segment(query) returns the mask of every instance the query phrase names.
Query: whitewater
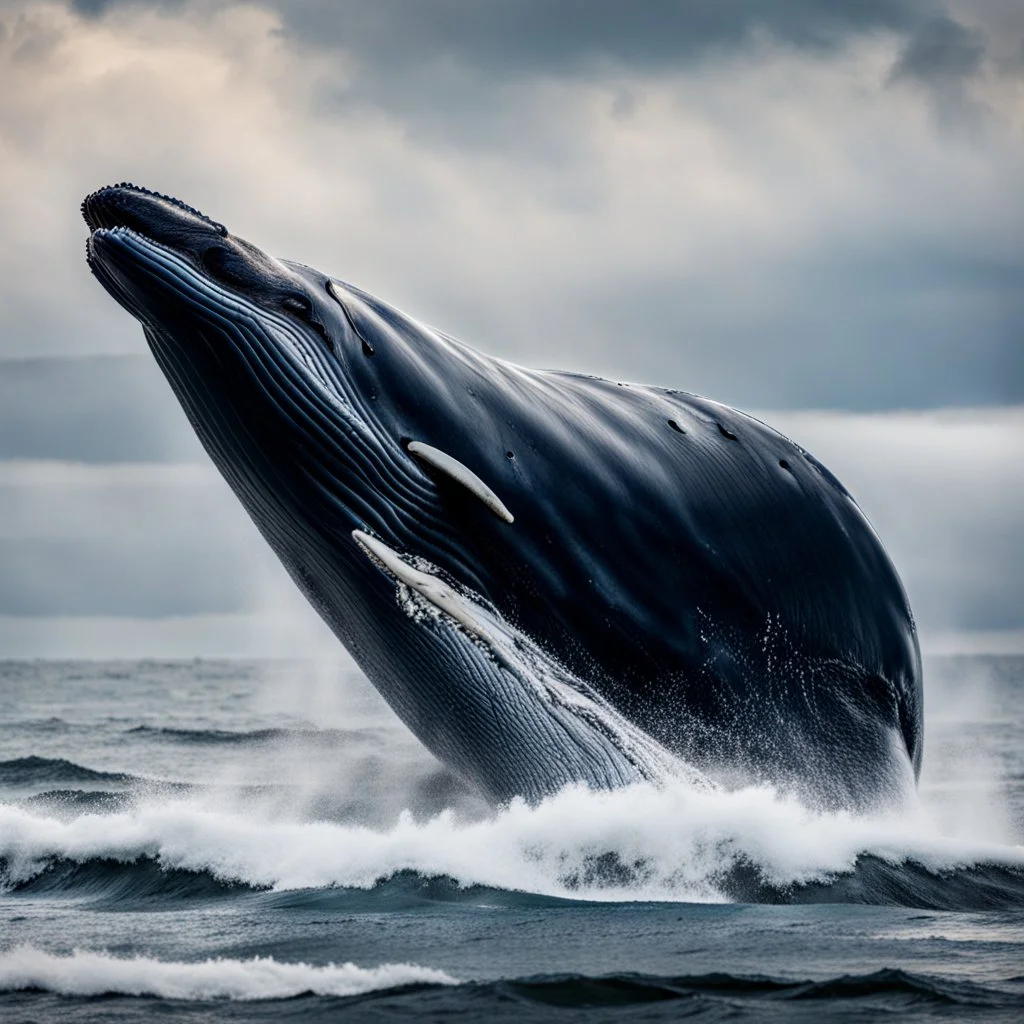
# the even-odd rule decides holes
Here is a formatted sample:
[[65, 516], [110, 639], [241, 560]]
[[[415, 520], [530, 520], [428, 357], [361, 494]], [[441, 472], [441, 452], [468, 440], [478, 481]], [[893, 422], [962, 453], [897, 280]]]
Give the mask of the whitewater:
[[[894, 867], [911, 862], [938, 874], [989, 864], [1024, 869], [1024, 847], [943, 837], [922, 808], [874, 818], [812, 811], [764, 786], [719, 793], [672, 783], [663, 788], [643, 784], [608, 793], [571, 788], [534, 807], [518, 802], [482, 821], [460, 822], [451, 810], [419, 822], [406, 810], [393, 827], [384, 830], [327, 821], [282, 821], [257, 810], [227, 810], [215, 800], [144, 798], [129, 811], [62, 818], [8, 805], [0, 806], [0, 851], [8, 887], [25, 883], [56, 861], [114, 861], [125, 865], [150, 857], [163, 869], [208, 873], [220, 881], [279, 891], [333, 887], [372, 888], [378, 881], [403, 871], [451, 878], [463, 886], [482, 886], [576, 899], [706, 902], [730, 899], [721, 886], [735, 867], [749, 864], [767, 884], [782, 888], [832, 880], [855, 869], [859, 858], [871, 855]], [[614, 857], [614, 868], [600, 869]]]
[[0, 991], [43, 989], [70, 996], [96, 996], [114, 992], [182, 1000], [232, 999], [237, 1000], [285, 999], [308, 993], [319, 995], [346, 996], [416, 983], [454, 984], [444, 972], [408, 965], [390, 964], [367, 970], [351, 964], [316, 966], [304, 963], [279, 963], [271, 957], [255, 957], [250, 960], [210, 959], [197, 963], [166, 963], [140, 956], [129, 959], [78, 951], [65, 957], [51, 955], [29, 946], [22, 946], [0, 956]]

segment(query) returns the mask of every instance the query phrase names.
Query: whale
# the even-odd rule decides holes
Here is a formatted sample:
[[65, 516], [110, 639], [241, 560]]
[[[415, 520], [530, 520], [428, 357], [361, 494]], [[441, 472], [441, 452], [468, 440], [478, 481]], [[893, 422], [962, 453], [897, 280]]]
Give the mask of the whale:
[[125, 183], [100, 189], [84, 199], [88, 266], [104, 289], [141, 324], [148, 345], [205, 450], [298, 587], [401, 720], [436, 757], [495, 804], [539, 801], [570, 784], [598, 790], [678, 779], [702, 787], [770, 785], [815, 807], [867, 810], [905, 800], [913, 793], [921, 762], [923, 699], [918, 635], [904, 588], [878, 537], [846, 487], [808, 451], [751, 415], [690, 393], [564, 371], [529, 369], [483, 354], [335, 276], [302, 264], [279, 260], [178, 199]]

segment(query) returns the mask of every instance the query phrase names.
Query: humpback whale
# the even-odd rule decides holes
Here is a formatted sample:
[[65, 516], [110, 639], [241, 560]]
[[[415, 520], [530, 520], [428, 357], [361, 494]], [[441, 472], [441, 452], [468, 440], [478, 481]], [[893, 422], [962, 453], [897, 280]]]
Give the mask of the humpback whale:
[[878, 538], [844, 485], [803, 448], [748, 414], [691, 394], [565, 372], [530, 370], [480, 353], [336, 277], [273, 257], [176, 199], [125, 183], [101, 189], [84, 199], [88, 265], [105, 290], [134, 317], [201, 442], [291, 577], [393, 709], [429, 750], [493, 801], [539, 800], [570, 783], [599, 789], [679, 777], [701, 786], [770, 783], [822, 807], [871, 808], [912, 792], [922, 755], [922, 684], [916, 631], [903, 587]]

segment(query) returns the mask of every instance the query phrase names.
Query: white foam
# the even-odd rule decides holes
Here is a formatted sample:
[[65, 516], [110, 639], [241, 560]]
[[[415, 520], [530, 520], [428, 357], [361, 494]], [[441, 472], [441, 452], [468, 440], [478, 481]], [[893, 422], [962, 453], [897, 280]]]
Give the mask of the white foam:
[[[729, 867], [742, 862], [755, 866], [769, 883], [784, 885], [825, 880], [852, 869], [859, 855], [868, 853], [894, 864], [912, 860], [935, 872], [984, 863], [1024, 867], [1024, 847], [942, 836], [920, 809], [876, 817], [810, 811], [795, 800], [763, 787], [718, 793], [678, 783], [658, 788], [645, 784], [605, 793], [571, 788], [532, 808], [519, 802], [483, 821], [464, 822], [447, 812], [419, 823], [406, 813], [392, 828], [378, 829], [344, 823], [283, 821], [248, 810], [230, 810], [189, 800], [154, 801], [124, 812], [60, 820], [11, 805], [0, 805], [0, 852], [12, 881], [30, 878], [56, 857], [79, 862], [104, 857], [126, 862], [146, 855], [166, 867], [210, 872], [223, 879], [282, 890], [336, 886], [365, 888], [401, 870], [452, 877], [462, 884], [594, 900], [722, 900], [718, 882]], [[610, 853], [633, 870], [629, 878], [594, 877], [594, 859]]]
[[167, 962], [145, 957], [119, 958], [101, 952], [75, 951], [69, 956], [57, 956], [27, 945], [0, 953], [0, 991], [39, 989], [67, 996], [94, 996], [111, 993], [185, 1000], [263, 1000], [291, 998], [306, 993], [342, 997], [416, 983], [456, 984], [455, 980], [442, 971], [410, 964], [387, 964], [365, 969], [350, 963], [316, 966], [302, 962], [284, 963], [267, 956], [244, 960], [216, 958], [198, 962]]

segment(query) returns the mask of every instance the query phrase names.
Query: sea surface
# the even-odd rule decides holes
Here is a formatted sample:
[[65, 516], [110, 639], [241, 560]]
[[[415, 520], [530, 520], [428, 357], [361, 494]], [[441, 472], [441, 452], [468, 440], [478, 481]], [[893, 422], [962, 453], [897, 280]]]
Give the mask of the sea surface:
[[570, 789], [539, 806], [492, 810], [422, 750], [354, 669], [316, 662], [0, 662], [0, 1018], [4, 1021], [437, 1021], [874, 1020], [1024, 1021], [1024, 657], [974, 657], [928, 659], [926, 740], [919, 806], [875, 817], [813, 813], [786, 795], [761, 786], [723, 794], [643, 787], [602, 794]]

